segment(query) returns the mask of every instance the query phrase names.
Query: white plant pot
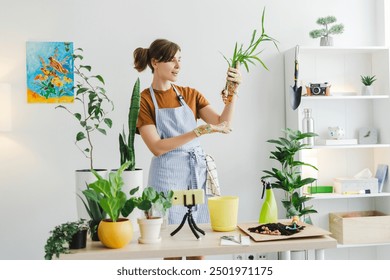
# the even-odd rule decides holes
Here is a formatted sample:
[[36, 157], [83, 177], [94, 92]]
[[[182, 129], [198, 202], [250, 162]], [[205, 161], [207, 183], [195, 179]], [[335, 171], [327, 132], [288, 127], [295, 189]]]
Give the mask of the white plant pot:
[[161, 226], [164, 220], [160, 217], [154, 217], [156, 218], [149, 219], [143, 218], [138, 220], [137, 219], [140, 230], [140, 235], [139, 240], [138, 238], [139, 243], [146, 244], [150, 244], [157, 243], [161, 242], [161, 236], [160, 234], [161, 230]]
[[371, 86], [364, 86], [366, 85], [362, 86], [362, 95], [373, 95], [373, 87]]
[[[122, 174], [122, 178], [124, 182], [124, 184], [122, 188], [122, 190], [126, 195], [128, 199], [131, 195], [129, 194], [130, 190], [134, 188], [139, 187], [139, 188], [138, 192], [134, 195], [141, 195], [144, 188], [143, 183], [143, 170], [141, 169], [137, 169], [133, 171], [131, 171], [125, 170]], [[133, 211], [127, 218], [130, 220], [133, 226], [135, 232], [139, 231], [137, 226], [135, 226], [137, 222], [137, 219], [140, 218], [144, 217], [144, 213], [140, 210], [137, 208], [133, 210]]]
[[320, 46], [333, 46], [333, 38], [330, 36], [323, 36], [325, 37], [321, 37], [320, 40]]
[[[76, 170], [75, 172], [76, 190], [76, 200], [77, 214], [79, 219], [82, 218], [87, 220], [91, 219], [90, 218], [87, 212], [83, 203], [78, 195], [79, 195], [86, 201], [85, 197], [82, 192], [82, 191], [87, 189], [87, 185], [96, 181], [97, 179], [93, 173], [88, 169], [83, 169], [85, 170]], [[108, 172], [109, 171], [101, 169], [103, 170], [96, 170], [98, 174], [104, 178], [106, 178]]]

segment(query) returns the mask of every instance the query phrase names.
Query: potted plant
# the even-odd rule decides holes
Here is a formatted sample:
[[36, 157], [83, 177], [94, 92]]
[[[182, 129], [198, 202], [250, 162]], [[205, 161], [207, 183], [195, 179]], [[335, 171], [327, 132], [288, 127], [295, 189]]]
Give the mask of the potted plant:
[[45, 247], [44, 245], [45, 254], [44, 258], [47, 260], [51, 260], [54, 255], [58, 258], [60, 254], [69, 253], [69, 249], [78, 249], [86, 247], [86, 238], [88, 227], [86, 220], [82, 219], [77, 220], [79, 221], [71, 222], [67, 222], [54, 227], [54, 229], [50, 231], [50, 235], [46, 242]]
[[100, 240], [106, 247], [113, 248], [120, 248], [125, 246], [131, 241], [133, 234], [133, 228], [130, 220], [126, 218], [132, 211], [126, 211], [127, 214], [120, 216], [127, 200], [127, 196], [122, 190], [123, 184], [122, 173], [130, 164], [130, 162], [125, 162], [119, 169], [110, 172], [107, 179], [103, 178], [100, 174], [93, 170], [92, 171], [97, 179], [95, 182], [89, 184], [88, 186], [90, 190], [87, 194], [90, 199], [98, 203], [110, 218], [104, 219], [99, 223], [98, 230], [98, 235]]
[[89, 226], [89, 230], [92, 241], [99, 241], [98, 232], [98, 228], [99, 224], [102, 220], [106, 218], [106, 213], [101, 206], [100, 207], [99, 201], [102, 197], [101, 195], [90, 189], [88, 185], [87, 184], [87, 189], [83, 190], [82, 192], [85, 198], [84, 200], [82, 196], [78, 194], [77, 194], [84, 205], [87, 212], [90, 218], [88, 222]]
[[[73, 57], [74, 61], [74, 73], [79, 79], [74, 88], [76, 96], [75, 99], [79, 106], [78, 108], [70, 109], [66, 106], [60, 105], [56, 107], [65, 110], [76, 119], [80, 126], [80, 128], [75, 137], [75, 145], [89, 161], [89, 169], [76, 170], [76, 193], [82, 192], [85, 188], [86, 184], [90, 183], [94, 178], [91, 172], [92, 169], [100, 172], [104, 176], [108, 170], [104, 169], [94, 169], [94, 138], [95, 134], [99, 133], [103, 135], [107, 135], [106, 129], [112, 128], [112, 121], [108, 116], [114, 109], [113, 103], [107, 95], [104, 87], [105, 83], [102, 75], [92, 75], [92, 66], [80, 64], [83, 59], [83, 49], [79, 48], [74, 51]], [[77, 200], [77, 205], [79, 217], [87, 219], [88, 216], [80, 200]]]
[[[126, 162], [130, 163], [129, 167], [123, 171], [122, 177], [124, 181], [123, 191], [128, 194], [132, 188], [138, 187], [143, 188], [143, 170], [140, 168], [136, 168], [135, 150], [134, 143], [136, 131], [136, 126], [140, 109], [140, 81], [138, 77], [133, 87], [132, 95], [130, 101], [128, 116], [128, 132], [127, 136], [124, 128], [123, 131], [119, 136], [119, 140], [120, 162], [121, 165]], [[131, 214], [130, 219], [134, 224], [141, 215], [141, 212], [136, 210]]]
[[319, 170], [315, 166], [301, 161], [297, 159], [299, 152], [305, 149], [310, 149], [310, 145], [302, 143], [305, 139], [317, 136], [317, 134], [311, 132], [303, 133], [298, 130], [292, 130], [288, 128], [283, 130], [287, 136], [269, 140], [267, 142], [275, 144], [275, 150], [271, 152], [270, 159], [276, 160], [280, 164], [280, 168], [273, 168], [270, 170], [262, 170], [266, 174], [260, 178], [263, 180], [273, 179], [275, 181], [271, 182], [272, 188], [285, 190], [285, 198], [282, 203], [286, 211], [286, 216], [289, 218], [296, 216], [302, 217], [311, 213], [318, 213], [312, 206], [305, 206], [305, 203], [312, 198], [300, 194], [302, 193], [301, 187], [312, 183], [317, 179], [308, 177], [309, 178], [301, 178], [301, 170], [302, 166], [307, 166]]
[[[123, 209], [122, 214], [126, 216], [130, 213], [136, 208], [141, 209], [144, 213], [145, 217], [137, 219], [140, 229], [141, 235], [138, 242], [146, 244], [161, 242], [160, 232], [162, 223], [167, 210], [172, 206], [173, 191], [171, 190], [166, 194], [163, 192], [158, 192], [152, 187], [147, 187], [142, 192], [141, 196], [136, 197], [134, 196], [127, 200]], [[138, 186], [130, 191], [130, 195], [134, 195], [139, 189]], [[161, 216], [154, 216], [153, 210], [158, 211]]]
[[[262, 13], [262, 18], [261, 22], [262, 26], [261, 29], [261, 33], [257, 38], [257, 29], [254, 30], [248, 47], [245, 50], [242, 43], [239, 47], [236, 41], [232, 57], [229, 59], [223, 56], [228, 63], [229, 67], [236, 68], [242, 63], [249, 73], [249, 63], [255, 65], [257, 61], [267, 70], [269, 70], [259, 56], [263, 50], [256, 52], [257, 48], [265, 42], [269, 41], [273, 43], [278, 50], [278, 41], [269, 36], [265, 32], [264, 26], [265, 14], [265, 7]], [[228, 97], [227, 102], [231, 101], [232, 96], [227, 96], [229, 92], [234, 92], [235, 86], [233, 82], [227, 81], [225, 87], [224, 94]]]
[[372, 85], [376, 80], [376, 76], [362, 76], [361, 74], [361, 82], [363, 83], [362, 90], [362, 95], [372, 95], [373, 93], [373, 89]]
[[330, 27], [329, 26], [329, 25], [334, 23], [337, 21], [336, 17], [332, 16], [326, 16], [328, 17], [324, 17], [318, 18], [318, 19], [316, 23], [320, 25], [324, 26], [324, 28], [314, 30], [309, 33], [310, 37], [314, 38], [313, 39], [321, 37], [320, 42], [320, 46], [333, 46], [333, 38], [329, 35], [334, 34], [340, 34], [344, 32], [344, 25], [342, 24], [336, 24]]

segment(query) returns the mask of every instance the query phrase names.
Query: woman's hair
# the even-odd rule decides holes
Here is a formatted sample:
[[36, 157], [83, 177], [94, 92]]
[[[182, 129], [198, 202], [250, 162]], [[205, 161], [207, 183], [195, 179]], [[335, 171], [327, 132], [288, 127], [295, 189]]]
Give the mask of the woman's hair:
[[176, 55], [177, 51], [181, 51], [180, 47], [175, 43], [165, 39], [158, 39], [151, 43], [150, 48], [144, 48], [140, 47], [136, 49], [133, 54], [134, 58], [134, 67], [139, 73], [146, 69], [147, 66], [149, 66], [153, 74], [154, 70], [152, 64], [152, 59], [156, 59], [159, 62], [167, 62], [171, 60]]

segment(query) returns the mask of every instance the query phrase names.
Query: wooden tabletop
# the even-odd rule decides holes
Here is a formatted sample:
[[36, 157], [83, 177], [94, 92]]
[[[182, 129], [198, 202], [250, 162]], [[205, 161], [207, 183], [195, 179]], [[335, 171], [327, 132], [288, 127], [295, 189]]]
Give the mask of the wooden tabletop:
[[135, 232], [133, 240], [125, 247], [120, 249], [110, 249], [105, 247], [101, 242], [88, 240], [86, 249], [72, 250], [70, 254], [62, 254], [59, 259], [69, 259], [76, 260], [80, 259], [92, 260], [105, 259], [109, 260], [138, 259], [143, 259], [184, 256], [194, 256], [217, 255], [244, 253], [260, 253], [279, 252], [301, 250], [311, 250], [332, 248], [336, 248], [337, 244], [336, 240], [327, 235], [322, 235], [311, 237], [297, 238], [281, 240], [261, 242], [256, 242], [251, 239], [249, 246], [241, 245], [220, 245], [220, 237], [226, 235], [237, 235], [241, 234], [246, 235], [246, 233], [239, 228], [230, 232], [216, 232], [212, 230], [209, 224], [198, 224], [198, 227], [205, 231], [205, 236], [200, 234], [201, 238], [198, 241], [191, 231], [188, 225], [184, 225], [182, 229], [172, 237], [170, 233], [177, 228], [177, 225], [170, 225], [163, 229], [161, 234], [162, 238], [162, 242], [155, 244], [139, 244], [138, 239], [139, 233]]

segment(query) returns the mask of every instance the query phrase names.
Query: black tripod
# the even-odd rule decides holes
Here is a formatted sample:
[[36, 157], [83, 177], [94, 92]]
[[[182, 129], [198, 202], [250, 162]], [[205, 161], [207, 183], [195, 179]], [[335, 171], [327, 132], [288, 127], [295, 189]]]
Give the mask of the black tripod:
[[185, 194], [184, 197], [184, 207], [185, 205], [188, 209], [187, 213], [184, 216], [181, 223], [180, 224], [177, 229], [174, 230], [170, 235], [172, 236], [179, 232], [182, 227], [183, 227], [186, 220], [187, 220], [190, 228], [193, 233], [196, 237], [198, 239], [200, 238], [199, 233], [198, 235], [197, 231], [205, 235], [205, 232], [197, 226], [194, 220], [192, 213], [192, 207], [196, 206], [195, 205], [195, 196], [196, 195], [192, 194], [192, 204], [187, 204], [186, 198], [188, 197]]

